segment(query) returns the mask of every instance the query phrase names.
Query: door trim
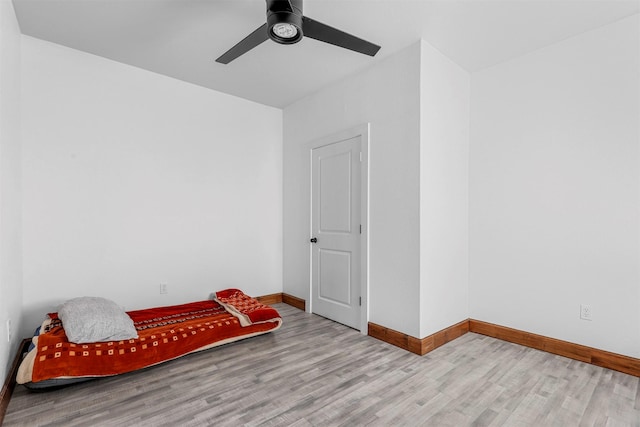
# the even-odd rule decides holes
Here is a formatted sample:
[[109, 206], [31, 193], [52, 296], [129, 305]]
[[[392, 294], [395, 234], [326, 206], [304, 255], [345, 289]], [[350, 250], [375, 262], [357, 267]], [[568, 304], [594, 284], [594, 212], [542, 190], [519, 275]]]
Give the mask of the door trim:
[[[362, 227], [360, 246], [360, 293], [361, 297], [360, 334], [368, 335], [369, 305], [369, 191], [369, 150], [370, 124], [367, 123], [314, 140], [309, 145], [309, 174], [312, 170], [313, 153], [314, 149], [356, 137], [360, 136], [362, 158], [360, 168], [360, 179], [361, 183], [360, 196], [360, 223]], [[311, 246], [309, 246], [309, 295], [312, 295], [312, 269], [313, 263]], [[312, 207], [312, 197], [309, 197], [309, 238], [313, 235], [311, 216], [313, 212]], [[309, 313], [313, 312], [312, 302], [310, 297], [306, 308]], [[313, 183], [310, 179], [309, 188], [309, 193], [311, 196]]]

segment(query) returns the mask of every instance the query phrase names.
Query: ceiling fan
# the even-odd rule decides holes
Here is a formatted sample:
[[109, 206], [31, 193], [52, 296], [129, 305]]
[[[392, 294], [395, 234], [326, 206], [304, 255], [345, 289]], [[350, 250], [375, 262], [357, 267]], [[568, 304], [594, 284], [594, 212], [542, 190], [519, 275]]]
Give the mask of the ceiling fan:
[[305, 36], [327, 43], [368, 55], [373, 56], [378, 52], [380, 46], [354, 36], [302, 15], [302, 0], [266, 0], [267, 10], [267, 22], [258, 28], [218, 58], [216, 62], [227, 64], [270, 38], [277, 43], [286, 44], [292, 44], [298, 42]]

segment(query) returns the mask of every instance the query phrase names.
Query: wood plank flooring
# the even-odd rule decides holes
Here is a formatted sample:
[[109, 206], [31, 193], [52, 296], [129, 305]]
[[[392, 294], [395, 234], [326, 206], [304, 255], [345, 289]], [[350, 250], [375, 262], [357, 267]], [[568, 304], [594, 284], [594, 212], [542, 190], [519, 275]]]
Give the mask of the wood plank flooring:
[[189, 356], [142, 371], [88, 382], [53, 391], [33, 393], [18, 385], [9, 405], [4, 426], [241, 426], [399, 426], [640, 426], [640, 378], [476, 334], [468, 333], [424, 356], [419, 356], [359, 333], [344, 326], [283, 304], [275, 304], [285, 320], [279, 331]]

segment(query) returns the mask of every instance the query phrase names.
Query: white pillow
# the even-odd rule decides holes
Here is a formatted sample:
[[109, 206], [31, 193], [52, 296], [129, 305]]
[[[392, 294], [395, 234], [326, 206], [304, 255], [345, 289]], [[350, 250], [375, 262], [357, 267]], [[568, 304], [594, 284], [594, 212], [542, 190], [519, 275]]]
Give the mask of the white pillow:
[[138, 335], [132, 320], [115, 302], [104, 298], [96, 297], [80, 297], [65, 302], [57, 313], [62, 323], [69, 342], [80, 344], [85, 343], [115, 341], [138, 338]]

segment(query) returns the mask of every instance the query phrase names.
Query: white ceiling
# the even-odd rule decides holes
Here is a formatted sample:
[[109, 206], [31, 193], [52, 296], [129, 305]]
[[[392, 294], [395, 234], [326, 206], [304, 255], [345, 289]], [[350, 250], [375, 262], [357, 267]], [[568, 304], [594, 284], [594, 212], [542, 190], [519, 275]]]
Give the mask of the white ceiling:
[[465, 69], [475, 71], [640, 12], [640, 0], [463, 0], [304, 0], [304, 15], [381, 45], [381, 51], [373, 58], [306, 38], [294, 45], [279, 45], [269, 40], [227, 65], [217, 64], [214, 59], [265, 22], [265, 0], [13, 0], [21, 31], [25, 34], [275, 107], [283, 107], [334, 82], [368, 67], [423, 38]]

